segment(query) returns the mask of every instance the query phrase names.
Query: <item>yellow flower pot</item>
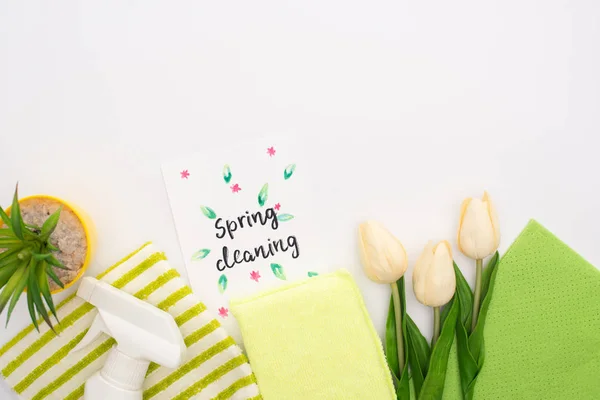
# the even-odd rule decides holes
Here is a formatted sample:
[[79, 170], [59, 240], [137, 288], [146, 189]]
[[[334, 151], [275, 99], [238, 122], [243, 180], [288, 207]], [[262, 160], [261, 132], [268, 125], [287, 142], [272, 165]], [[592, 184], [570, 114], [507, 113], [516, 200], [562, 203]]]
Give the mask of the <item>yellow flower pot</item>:
[[[84, 261], [76, 277], [69, 282], [64, 284], [64, 288], [59, 288], [52, 291], [51, 294], [55, 294], [67, 289], [77, 282], [82, 277], [92, 261], [96, 246], [96, 233], [94, 224], [90, 217], [81, 209], [77, 206], [59, 198], [47, 195], [34, 195], [19, 199], [19, 204], [23, 204], [36, 199], [42, 199], [55, 201], [63, 205], [63, 209], [70, 209], [80, 222], [81, 222], [85, 235], [87, 247]], [[10, 207], [6, 209], [6, 213], [10, 214]]]

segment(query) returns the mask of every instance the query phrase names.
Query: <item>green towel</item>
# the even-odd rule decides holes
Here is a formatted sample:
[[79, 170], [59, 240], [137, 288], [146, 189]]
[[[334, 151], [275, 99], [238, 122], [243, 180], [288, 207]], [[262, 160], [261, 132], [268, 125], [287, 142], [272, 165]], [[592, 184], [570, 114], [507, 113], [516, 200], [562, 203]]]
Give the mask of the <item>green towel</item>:
[[231, 301], [230, 306], [240, 326], [246, 349], [264, 400], [396, 400], [391, 376], [385, 360], [381, 342], [370, 320], [359, 291], [350, 274], [343, 270], [332, 274], [315, 277], [240, 301]]
[[[600, 272], [538, 223], [531, 221], [503, 257], [499, 264], [492, 298], [485, 325], [485, 362], [475, 388], [474, 398], [487, 400], [502, 399], [524, 399], [565, 400], [600, 399]], [[444, 399], [461, 399], [455, 350], [448, 369]]]

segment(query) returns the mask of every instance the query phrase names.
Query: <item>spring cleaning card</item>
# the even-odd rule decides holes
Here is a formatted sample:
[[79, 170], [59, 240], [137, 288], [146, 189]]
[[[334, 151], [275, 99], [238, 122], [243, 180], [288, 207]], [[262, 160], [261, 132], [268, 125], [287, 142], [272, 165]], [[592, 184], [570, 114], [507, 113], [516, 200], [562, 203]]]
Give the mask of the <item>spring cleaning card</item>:
[[222, 324], [240, 344], [242, 339], [237, 325], [229, 310], [229, 299], [244, 297], [259, 291], [297, 280], [305, 279], [318, 273], [309, 261], [315, 252], [314, 239], [315, 223], [311, 221], [312, 198], [308, 173], [297, 146], [290, 142], [279, 142], [266, 139], [227, 148], [214, 149], [164, 162], [162, 169], [177, 232], [191, 287], [212, 312], [219, 316]]

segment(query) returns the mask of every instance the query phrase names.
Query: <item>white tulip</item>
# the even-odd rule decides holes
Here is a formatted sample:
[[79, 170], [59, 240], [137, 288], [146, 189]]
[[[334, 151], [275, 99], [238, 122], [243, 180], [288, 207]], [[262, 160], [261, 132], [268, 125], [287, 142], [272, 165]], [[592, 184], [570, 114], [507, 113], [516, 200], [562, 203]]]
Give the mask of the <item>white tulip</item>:
[[390, 284], [396, 282], [403, 276], [407, 269], [408, 264], [406, 251], [400, 241], [395, 237], [380, 223], [373, 221], [368, 221], [359, 225], [359, 242], [361, 258], [366, 275], [372, 280], [378, 283], [383, 283]]
[[491, 255], [498, 249], [500, 240], [500, 233], [498, 219], [496, 211], [487, 192], [485, 192], [482, 199], [474, 198], [465, 199], [462, 205], [458, 233], [458, 247], [463, 254], [472, 259], [479, 260]]
[[428, 243], [418, 260], [415, 266], [413, 274], [413, 287], [416, 298], [423, 304], [432, 307], [439, 307], [447, 303], [453, 297], [456, 286], [456, 281], [450, 244], [446, 241], [443, 241], [434, 246], [432, 242]]

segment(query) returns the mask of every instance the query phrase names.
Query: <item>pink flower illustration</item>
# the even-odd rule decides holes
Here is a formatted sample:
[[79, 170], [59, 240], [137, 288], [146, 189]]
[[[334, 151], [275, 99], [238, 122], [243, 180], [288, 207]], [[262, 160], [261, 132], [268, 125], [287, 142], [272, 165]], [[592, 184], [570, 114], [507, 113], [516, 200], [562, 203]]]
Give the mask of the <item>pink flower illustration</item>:
[[276, 151], [273, 146], [272, 146], [267, 149], [267, 154], [271, 157], [275, 155]]
[[250, 274], [250, 279], [256, 281], [254, 282], [258, 282], [261, 277], [259, 271], [252, 271]]
[[229, 310], [227, 308], [223, 307], [222, 307], [218, 309], [219, 316], [222, 318], [224, 318], [228, 317], [228, 314]]
[[185, 170], [184, 170], [180, 172], [181, 178], [182, 179], [188, 179], [188, 178], [190, 174], [187, 169]]
[[275, 210], [279, 211], [281, 207], [280, 203], [276, 203], [274, 207]]
[[232, 191], [232, 193], [239, 193], [237, 192], [241, 191], [241, 187], [237, 183], [235, 184], [230, 187]]

